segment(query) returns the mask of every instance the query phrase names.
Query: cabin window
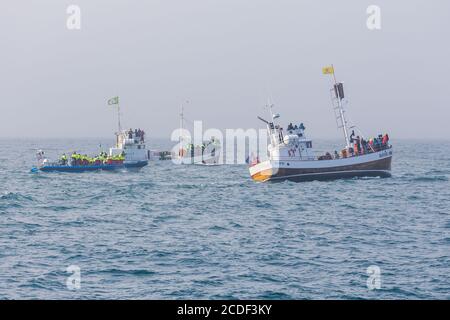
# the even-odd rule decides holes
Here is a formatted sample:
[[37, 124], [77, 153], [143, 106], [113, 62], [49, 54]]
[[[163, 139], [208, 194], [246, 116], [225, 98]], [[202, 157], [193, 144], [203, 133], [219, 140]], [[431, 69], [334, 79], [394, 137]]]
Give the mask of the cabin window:
[[313, 142], [309, 141], [307, 142], [306, 143], [306, 147], [308, 148], [312, 148], [312, 143]]

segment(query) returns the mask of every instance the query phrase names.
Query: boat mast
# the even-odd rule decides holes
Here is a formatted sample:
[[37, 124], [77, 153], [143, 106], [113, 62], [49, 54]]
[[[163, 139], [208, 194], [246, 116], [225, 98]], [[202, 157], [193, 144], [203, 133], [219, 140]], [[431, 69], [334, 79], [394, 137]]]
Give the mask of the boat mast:
[[121, 133], [121, 126], [120, 111], [120, 107], [119, 96], [117, 96], [108, 100], [108, 105], [117, 105], [118, 124], [118, 131], [116, 134], [116, 148], [120, 147], [119, 146], [119, 136]]
[[[184, 155], [184, 150], [182, 145], [183, 139], [184, 121], [184, 105], [185, 104], [181, 103], [180, 121], [180, 125], [179, 144], [180, 148], [179, 151], [179, 155], [178, 155], [181, 159]], [[185, 101], [186, 104], [189, 103], [189, 99]]]
[[179, 139], [180, 149], [181, 147], [182, 137], [183, 131], [184, 115], [184, 108], [182, 103], [181, 105], [180, 122], [180, 130]]
[[280, 116], [277, 114], [273, 114], [273, 109], [274, 105], [269, 98], [268, 100], [267, 107], [269, 111], [270, 115], [270, 123], [267, 123], [267, 127], [269, 132], [271, 144], [275, 145], [276, 143], [275, 133], [278, 133], [276, 128], [275, 127], [275, 119], [276, 119]]
[[[331, 65], [333, 72], [334, 88], [336, 96], [339, 114], [341, 120], [343, 132], [346, 143], [347, 148], [351, 147], [350, 146], [348, 131], [346, 118], [345, 117], [344, 109], [342, 103], [342, 99], [344, 98], [343, 93], [343, 87], [342, 83], [337, 82], [334, 70], [334, 66], [332, 65]], [[341, 88], [342, 92], [339, 89]]]

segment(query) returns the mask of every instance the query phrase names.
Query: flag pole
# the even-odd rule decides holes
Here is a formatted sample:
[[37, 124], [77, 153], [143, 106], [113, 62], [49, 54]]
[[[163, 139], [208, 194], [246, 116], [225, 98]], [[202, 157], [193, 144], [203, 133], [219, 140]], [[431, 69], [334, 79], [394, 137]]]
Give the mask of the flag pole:
[[334, 66], [335, 65], [331, 64], [332, 72], [335, 85], [336, 83], [337, 85], [337, 82], [334, 69]]

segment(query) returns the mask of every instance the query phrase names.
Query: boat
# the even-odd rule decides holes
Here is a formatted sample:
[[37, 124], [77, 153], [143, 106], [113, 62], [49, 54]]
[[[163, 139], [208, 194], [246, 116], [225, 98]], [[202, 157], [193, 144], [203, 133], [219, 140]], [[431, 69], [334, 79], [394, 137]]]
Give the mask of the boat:
[[257, 159], [252, 160], [249, 167], [249, 171], [253, 180], [261, 182], [270, 181], [274, 182], [287, 180], [297, 182], [317, 180], [328, 180], [359, 177], [391, 177], [391, 165], [393, 154], [393, 147], [389, 143], [389, 135], [379, 135], [375, 138], [366, 140], [362, 134], [355, 136], [355, 126], [351, 127], [352, 131], [350, 135], [344, 107], [344, 87], [342, 82], [337, 82], [334, 73], [334, 67], [330, 66], [327, 73], [333, 74], [334, 82], [330, 92], [338, 126], [342, 130], [345, 141], [345, 147], [339, 152], [335, 151], [333, 155], [328, 152], [317, 157], [314, 152], [312, 140], [305, 135], [305, 127], [302, 123], [294, 126], [290, 124], [286, 133], [275, 120], [279, 118], [279, 114], [273, 114], [273, 104], [268, 106], [272, 120], [268, 121], [260, 117], [257, 117], [266, 124], [270, 141], [268, 148], [268, 160], [261, 162]]
[[221, 143], [219, 139], [213, 136], [209, 139], [203, 141], [199, 144], [194, 144], [191, 138], [183, 135], [185, 118], [183, 105], [181, 106], [180, 121], [180, 131], [178, 147], [171, 156], [174, 163], [179, 164], [186, 164], [208, 166], [215, 166], [220, 165], [221, 147]]
[[177, 164], [187, 164], [207, 166], [216, 166], [220, 164], [220, 153], [221, 145], [219, 140], [212, 136], [209, 140], [202, 141], [201, 145], [195, 145], [189, 142], [183, 146], [180, 147], [176, 155], [171, 157]]
[[96, 171], [100, 170], [109, 171], [124, 169], [138, 169], [148, 165], [149, 156], [149, 152], [146, 148], [143, 131], [128, 129], [116, 134], [116, 144], [110, 148], [108, 154], [102, 152], [99, 156], [91, 157], [84, 156], [74, 152], [70, 155], [70, 159], [64, 155], [60, 160], [51, 162], [42, 150], [38, 150], [36, 154], [37, 160], [37, 166], [31, 169], [32, 172], [42, 171], [45, 172], [75, 172]]
[[172, 152], [170, 151], [150, 150], [149, 155], [149, 160], [154, 161], [163, 161], [172, 160]]
[[38, 150], [36, 154], [37, 160], [37, 166], [31, 169], [32, 173], [40, 171], [47, 172], [74, 172], [97, 171], [99, 170], [110, 171], [125, 169], [139, 169], [147, 165], [150, 155], [150, 151], [146, 149], [145, 138], [145, 131], [138, 129], [134, 129], [122, 130], [120, 119], [119, 97], [108, 100], [108, 105], [117, 105], [118, 119], [118, 130], [116, 133], [116, 142], [114, 146], [109, 149], [109, 154], [102, 152], [98, 155], [94, 157], [90, 157], [73, 152], [68, 157], [64, 154], [59, 161], [50, 161], [45, 155], [44, 151]]

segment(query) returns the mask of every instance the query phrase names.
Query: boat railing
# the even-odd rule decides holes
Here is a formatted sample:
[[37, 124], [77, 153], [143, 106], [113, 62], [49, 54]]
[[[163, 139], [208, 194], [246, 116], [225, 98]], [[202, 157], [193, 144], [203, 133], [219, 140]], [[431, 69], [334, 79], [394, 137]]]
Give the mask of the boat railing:
[[[333, 155], [329, 153], [323, 154], [317, 157], [317, 160], [335, 160], [345, 158], [350, 158], [355, 157], [376, 153], [381, 151], [388, 150], [392, 148], [392, 145], [386, 144], [381, 144], [379, 145], [368, 145], [368, 146], [364, 151], [362, 150], [359, 152], [355, 153], [354, 151], [352, 152], [346, 151], [346, 156], [340, 155], [339, 154], [337, 158], [335, 154], [333, 154]], [[352, 150], [354, 150], [353, 147]]]
[[357, 157], [382, 151], [391, 149], [392, 145], [387, 144], [383, 145], [376, 145], [369, 149], [369, 148], [362, 152], [358, 153], [346, 151], [346, 155], [338, 154], [338, 156], [329, 152], [325, 151], [316, 151], [314, 156], [306, 156], [301, 154], [299, 155], [295, 154], [294, 156], [289, 156], [279, 155], [274, 157], [274, 155], [270, 153], [269, 160], [276, 161], [309, 160], [336, 160], [346, 158], [350, 158]]

